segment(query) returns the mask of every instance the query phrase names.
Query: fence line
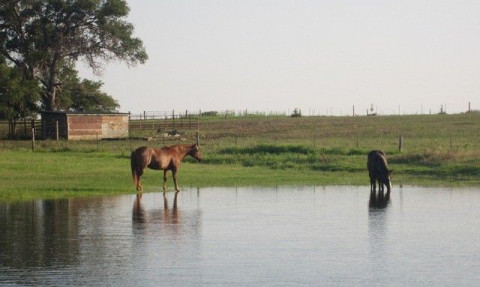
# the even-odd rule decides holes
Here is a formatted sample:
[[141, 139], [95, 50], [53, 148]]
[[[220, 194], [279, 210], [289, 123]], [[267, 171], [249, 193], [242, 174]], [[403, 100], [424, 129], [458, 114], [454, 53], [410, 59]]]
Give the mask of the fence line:
[[145, 111], [138, 113], [130, 113], [130, 120], [146, 120], [188, 118], [219, 117], [223, 118], [236, 117], [263, 116], [284, 116], [291, 115], [286, 112], [279, 112], [251, 111], [246, 110], [240, 111], [229, 110], [221, 111], [200, 111], [202, 110], [195, 111], [183, 110], [179, 111], [175, 110], [169, 111]]
[[[15, 137], [19, 138], [30, 139], [32, 136], [32, 129], [31, 119], [20, 119], [15, 122], [15, 129], [14, 133]], [[1, 120], [0, 123], [0, 138], [8, 138], [10, 130], [10, 125], [9, 121]], [[35, 120], [34, 122], [35, 132], [37, 139], [40, 134], [41, 130], [41, 121]]]
[[[130, 131], [136, 131], [147, 132], [150, 134], [157, 134], [161, 132], [170, 132], [176, 130], [183, 129], [198, 130], [202, 123], [209, 124], [210, 121], [227, 120], [231, 118], [248, 117], [266, 117], [277, 116], [284, 117], [294, 116], [288, 111], [279, 112], [267, 111], [250, 111], [246, 110], [238, 111], [233, 110], [217, 111], [210, 111], [194, 110], [196, 111], [182, 110], [180, 111], [174, 110], [168, 111], [144, 111], [140, 113], [130, 114], [129, 118], [130, 122]], [[14, 138], [30, 139], [32, 135], [31, 132], [30, 119], [17, 119], [15, 122]], [[11, 128], [8, 121], [4, 120], [0, 120], [0, 139], [7, 138]], [[41, 121], [37, 119], [35, 120], [36, 130], [35, 128], [36, 137], [41, 139]], [[316, 114], [315, 110], [309, 110], [309, 114], [300, 114], [303, 116], [322, 116]], [[358, 116], [357, 107], [352, 106], [352, 112], [349, 116]], [[480, 111], [471, 108], [470, 102], [467, 113], [480, 113]], [[371, 116], [374, 114], [367, 114]]]

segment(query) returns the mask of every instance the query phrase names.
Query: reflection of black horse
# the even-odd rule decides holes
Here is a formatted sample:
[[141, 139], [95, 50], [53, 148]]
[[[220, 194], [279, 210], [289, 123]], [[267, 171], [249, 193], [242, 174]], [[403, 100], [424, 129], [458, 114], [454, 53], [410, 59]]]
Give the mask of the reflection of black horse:
[[[388, 206], [390, 202], [390, 192], [385, 193], [382, 191], [375, 192], [374, 190], [370, 194], [368, 214], [368, 230], [370, 258], [375, 258], [376, 261], [381, 258], [380, 263], [383, 263], [383, 259], [390, 257], [387, 253], [388, 247], [388, 213]], [[375, 272], [382, 274], [385, 270], [384, 264], [375, 264]]]
[[385, 193], [383, 191], [379, 191], [377, 194], [375, 191], [371, 191], [370, 193], [369, 206], [371, 209], [374, 208], [382, 209], [387, 207], [390, 202], [390, 190]]

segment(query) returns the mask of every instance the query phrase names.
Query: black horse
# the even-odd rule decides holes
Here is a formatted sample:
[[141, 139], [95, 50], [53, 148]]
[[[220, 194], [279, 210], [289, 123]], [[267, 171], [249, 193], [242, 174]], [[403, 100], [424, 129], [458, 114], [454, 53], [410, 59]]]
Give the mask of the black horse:
[[376, 191], [376, 183], [378, 182], [379, 187], [379, 191], [384, 192], [384, 186], [387, 186], [387, 192], [389, 193], [391, 189], [391, 174], [393, 171], [388, 169], [388, 166], [386, 156], [384, 152], [379, 150], [374, 150], [368, 153], [367, 167], [369, 172], [370, 182], [370, 188], [373, 193]]

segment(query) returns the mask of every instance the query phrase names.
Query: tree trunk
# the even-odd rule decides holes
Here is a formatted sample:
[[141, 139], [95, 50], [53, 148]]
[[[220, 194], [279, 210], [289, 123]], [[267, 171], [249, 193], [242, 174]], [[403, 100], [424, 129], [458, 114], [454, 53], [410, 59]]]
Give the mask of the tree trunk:
[[55, 85], [50, 85], [49, 83], [49, 87], [47, 89], [47, 97], [46, 110], [49, 111], [56, 111], [57, 109], [55, 102], [56, 94], [56, 89]]
[[58, 54], [55, 54], [49, 69], [49, 76], [48, 85], [46, 88], [47, 97], [46, 110], [49, 111], [55, 111], [57, 110], [56, 101], [56, 91], [58, 83], [57, 82], [57, 72]]

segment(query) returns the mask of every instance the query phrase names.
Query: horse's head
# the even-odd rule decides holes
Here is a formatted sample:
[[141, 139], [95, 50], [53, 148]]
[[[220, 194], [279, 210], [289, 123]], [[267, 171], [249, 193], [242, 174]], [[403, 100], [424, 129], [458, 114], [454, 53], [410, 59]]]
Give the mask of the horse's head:
[[388, 170], [388, 182], [387, 189], [389, 192], [392, 187], [391, 181], [392, 177], [393, 170]]
[[189, 154], [191, 156], [199, 161], [203, 160], [202, 159], [202, 155], [199, 149], [199, 148], [198, 144], [194, 144], [192, 147], [192, 148]]
[[387, 188], [387, 190], [389, 193], [392, 187], [391, 178], [392, 180], [392, 174], [393, 170], [387, 170], [386, 174], [383, 174], [381, 177], [381, 179]]

